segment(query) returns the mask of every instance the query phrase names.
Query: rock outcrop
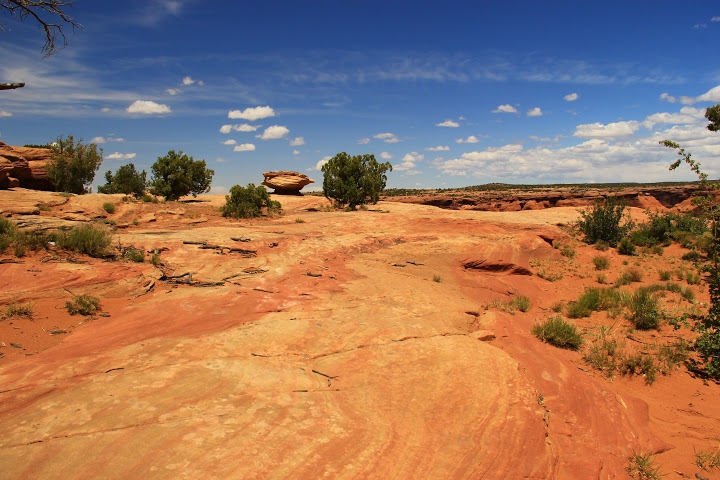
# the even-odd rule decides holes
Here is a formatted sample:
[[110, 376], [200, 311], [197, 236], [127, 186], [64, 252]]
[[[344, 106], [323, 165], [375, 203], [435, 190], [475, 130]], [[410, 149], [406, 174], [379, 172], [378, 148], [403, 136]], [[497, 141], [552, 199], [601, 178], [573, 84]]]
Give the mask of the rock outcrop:
[[47, 168], [50, 161], [50, 148], [41, 148], [10, 146], [0, 141], [0, 188], [4, 189], [8, 188], [19, 187], [36, 190], [55, 191], [54, 185], [47, 172]]
[[307, 175], [291, 171], [277, 171], [273, 172], [264, 172], [263, 174], [265, 178], [261, 184], [274, 189], [273, 193], [280, 194], [299, 195], [302, 188], [307, 185], [314, 182], [314, 180], [310, 179]]

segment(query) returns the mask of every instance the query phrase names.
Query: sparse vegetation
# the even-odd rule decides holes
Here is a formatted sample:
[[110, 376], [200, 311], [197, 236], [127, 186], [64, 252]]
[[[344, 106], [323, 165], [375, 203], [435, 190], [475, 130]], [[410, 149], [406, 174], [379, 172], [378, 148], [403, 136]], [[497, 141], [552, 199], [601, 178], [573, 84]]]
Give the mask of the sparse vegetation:
[[619, 364], [619, 370], [621, 374], [630, 376], [635, 375], [643, 375], [647, 384], [650, 385], [654, 383], [656, 379], [657, 370], [653, 359], [650, 355], [639, 353], [635, 353], [635, 354], [623, 357], [622, 358]]
[[696, 452], [696, 465], [703, 470], [708, 472], [711, 470], [720, 468], [720, 445], [714, 451], [710, 452], [702, 451]]
[[596, 270], [604, 270], [609, 268], [610, 264], [609, 260], [607, 257], [600, 255], [593, 257], [593, 263], [595, 266]]
[[6, 318], [23, 317], [28, 318], [32, 318], [34, 309], [34, 304], [29, 302], [26, 304], [21, 304], [11, 303], [6, 309], [4, 314]]
[[109, 233], [105, 227], [99, 225], [89, 224], [84, 224], [67, 231], [62, 231], [55, 235], [56, 244], [58, 248], [72, 250], [88, 255], [92, 257], [101, 258], [107, 255], [107, 249], [111, 242], [111, 238]]
[[114, 204], [111, 202], [105, 202], [104, 204], [103, 202], [102, 208], [109, 214], [114, 214], [116, 210], [115, 204]]
[[659, 270], [658, 272], [660, 280], [665, 281], [667, 281], [671, 280], [672, 276], [672, 272], [668, 270]]
[[532, 305], [530, 300], [527, 296], [518, 295], [513, 297], [509, 305], [514, 309], [516, 309], [524, 313], [525, 312], [529, 311]]
[[100, 307], [100, 302], [99, 298], [87, 294], [83, 294], [74, 298], [74, 300], [65, 303], [65, 307], [70, 315], [74, 315], [79, 314], [85, 316], [92, 315], [98, 311]]
[[544, 322], [536, 325], [532, 328], [532, 333], [543, 342], [549, 343], [559, 348], [578, 350], [583, 343], [583, 339], [575, 326], [562, 319], [560, 316], [555, 316], [548, 319]]
[[566, 308], [566, 315], [570, 318], [580, 318], [589, 317], [593, 311], [607, 310], [618, 306], [622, 303], [623, 299], [622, 293], [615, 289], [588, 287], [585, 291], [577, 300], [568, 304]]
[[623, 237], [617, 246], [617, 250], [619, 254], [624, 255], [631, 256], [636, 254], [636, 247], [633, 243], [629, 237]]
[[630, 477], [639, 480], [659, 480], [663, 477], [659, 472], [659, 467], [655, 463], [653, 456], [649, 454], [637, 453], [633, 453], [629, 461], [629, 465], [626, 469]]
[[433, 277], [433, 281], [437, 283], [441, 283], [442, 281], [442, 277], [440, 275], [436, 274], [434, 274]]
[[233, 186], [230, 191], [230, 195], [226, 195], [226, 204], [219, 209], [224, 217], [238, 218], [252, 218], [261, 216], [264, 210], [269, 215], [273, 215], [281, 212], [281, 204], [271, 199], [269, 194], [263, 186], [256, 186], [251, 183], [244, 187], [237, 185]]

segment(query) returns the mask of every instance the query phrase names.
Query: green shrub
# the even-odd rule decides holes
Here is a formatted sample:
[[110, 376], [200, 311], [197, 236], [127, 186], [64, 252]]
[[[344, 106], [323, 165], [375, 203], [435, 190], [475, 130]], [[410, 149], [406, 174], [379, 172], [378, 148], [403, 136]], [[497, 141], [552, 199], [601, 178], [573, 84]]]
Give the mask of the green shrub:
[[609, 260], [608, 258], [604, 256], [598, 255], [593, 258], [593, 262], [595, 266], [596, 270], [604, 270], [609, 268], [610, 264]]
[[665, 270], [659, 270], [658, 273], [661, 281], [668, 281], [671, 279], [672, 273], [671, 271]]
[[86, 193], [95, 176], [96, 171], [100, 168], [103, 160], [102, 156], [103, 150], [92, 143], [84, 145], [81, 140], [75, 142], [73, 135], [64, 139], [60, 137], [51, 145], [51, 159], [48, 165], [47, 173], [52, 180], [56, 191], [79, 194]]
[[630, 319], [637, 330], [647, 330], [659, 328], [659, 324], [660, 314], [658, 310], [658, 302], [656, 297], [648, 288], [638, 288], [629, 299], [628, 305], [631, 315]]
[[660, 346], [658, 350], [657, 357], [660, 363], [660, 370], [662, 374], [667, 375], [669, 374], [679, 366], [685, 362], [689, 356], [690, 345], [685, 339], [680, 339], [670, 344]]
[[13, 303], [8, 306], [5, 312], [5, 315], [7, 318], [20, 317], [32, 318], [33, 315], [34, 305], [28, 302], [27, 304], [23, 305]]
[[574, 258], [576, 255], [576, 250], [573, 246], [569, 244], [565, 244], [560, 247], [560, 254], [568, 258]]
[[154, 195], [164, 196], [169, 201], [177, 200], [181, 197], [188, 195], [196, 196], [209, 191], [214, 174], [213, 170], [206, 168], [205, 160], [194, 161], [193, 157], [189, 157], [181, 151], [177, 153], [172, 149], [166, 156], [158, 158], [151, 168], [153, 176], [150, 182], [150, 192]]
[[220, 208], [221, 213], [224, 217], [239, 218], [251, 218], [261, 216], [264, 209], [270, 216], [280, 212], [281, 206], [279, 202], [271, 200], [269, 194], [265, 188], [261, 186], [256, 186], [251, 183], [244, 187], [237, 185], [233, 186], [230, 191], [230, 195], [226, 195], [226, 204]]
[[152, 265], [156, 267], [161, 265], [162, 263], [159, 253], [153, 253], [151, 257], [150, 262]]
[[696, 272], [687, 272], [685, 277], [686, 281], [689, 285], [696, 285], [700, 284], [700, 279], [701, 281], [700, 275]]
[[602, 240], [598, 240], [594, 245], [595, 248], [600, 251], [607, 251], [610, 247], [610, 245], [606, 242]]
[[664, 254], [664, 250], [662, 246], [660, 245], [656, 245], [651, 248], [651, 253], [662, 256]]
[[628, 237], [623, 237], [620, 241], [617, 246], [617, 250], [619, 254], [624, 255], [629, 255], [627, 256], [635, 255], [636, 251], [636, 247]]
[[597, 339], [595, 339], [583, 356], [584, 361], [607, 377], [611, 377], [618, 368], [618, 364], [622, 356], [618, 341], [602, 333]]
[[134, 164], [130, 163], [131, 164], [120, 166], [114, 176], [110, 170], [105, 173], [106, 184], [98, 187], [98, 192], [105, 194], [119, 194], [132, 195], [136, 198], [141, 198], [144, 194], [147, 184], [147, 175], [145, 171], [139, 172], [135, 168]]
[[603, 273], [599, 273], [596, 275], [596, 279], [597, 283], [602, 284], [607, 284], [607, 275]]
[[99, 298], [89, 295], [84, 294], [76, 297], [73, 301], [66, 302], [65, 307], [70, 315], [74, 315], [79, 314], [85, 316], [91, 315], [97, 312], [100, 307], [100, 302]]
[[437, 283], [441, 283], [442, 281], [442, 277], [440, 275], [436, 274], [434, 274], [433, 277], [433, 281]]
[[682, 260], [693, 261], [693, 262], [702, 259], [702, 255], [696, 250], [690, 250], [692, 251], [686, 253], [681, 256]]
[[109, 214], [114, 214], [116, 210], [116, 208], [114, 204], [110, 202], [105, 202], [104, 204], [103, 202], [102, 208]]
[[575, 301], [568, 304], [566, 308], [566, 315], [570, 318], [580, 318], [589, 317], [593, 311], [607, 310], [616, 307], [622, 303], [622, 296], [620, 292], [615, 289], [588, 287], [580, 297]]
[[532, 333], [543, 342], [549, 343], [557, 347], [574, 350], [578, 350], [583, 343], [583, 339], [575, 326], [567, 322], [558, 316], [548, 318], [545, 322], [535, 325], [532, 329]]
[[129, 247], [125, 252], [124, 256], [130, 261], [136, 263], [141, 263], [144, 261], [145, 255], [144, 251], [133, 247]]
[[340, 152], [322, 166], [323, 178], [323, 193], [325, 197], [333, 201], [339, 207], [347, 206], [351, 210], [355, 210], [357, 206], [370, 203], [375, 205], [379, 200], [380, 193], [384, 190], [387, 180], [386, 171], [392, 171], [392, 166], [389, 162], [379, 163], [372, 154], [351, 156], [344, 152]]
[[625, 203], [613, 197], [608, 197], [603, 201], [598, 201], [594, 203], [590, 209], [581, 212], [582, 219], [578, 221], [577, 226], [580, 231], [584, 236], [585, 241], [590, 244], [594, 244], [600, 241], [606, 242], [611, 246], [616, 246], [621, 239], [632, 229], [632, 223], [630, 219], [625, 216]]
[[648, 355], [640, 353], [624, 357], [619, 365], [619, 369], [621, 374], [630, 376], [635, 375], [643, 375], [647, 384], [653, 384], [656, 379], [657, 369], [652, 357]]
[[91, 224], [84, 224], [65, 231], [60, 232], [54, 237], [58, 248], [71, 250], [94, 257], [99, 258], [107, 256], [107, 248], [111, 242], [111, 238], [109, 232], [104, 227]]
[[530, 299], [524, 296], [514, 296], [510, 302], [510, 306], [515, 309], [519, 310], [523, 313], [529, 311], [532, 305]]
[[630, 459], [629, 464], [626, 470], [631, 478], [642, 480], [659, 480], [663, 477], [659, 472], [659, 466], [656, 465], [651, 454], [635, 453]]

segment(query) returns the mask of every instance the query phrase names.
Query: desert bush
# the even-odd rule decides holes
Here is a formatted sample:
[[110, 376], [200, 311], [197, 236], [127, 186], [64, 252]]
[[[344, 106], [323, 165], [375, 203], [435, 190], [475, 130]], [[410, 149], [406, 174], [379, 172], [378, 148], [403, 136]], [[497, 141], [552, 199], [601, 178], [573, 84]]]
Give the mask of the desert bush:
[[580, 318], [589, 317], [593, 311], [607, 310], [616, 307], [622, 303], [623, 299], [622, 294], [615, 289], [588, 287], [580, 297], [575, 301], [568, 304], [566, 308], [566, 315], [570, 318]]
[[661, 281], [668, 281], [670, 280], [672, 276], [672, 272], [667, 270], [659, 270], [658, 273]]
[[590, 209], [581, 212], [582, 218], [578, 221], [577, 226], [580, 231], [584, 236], [584, 240], [589, 244], [594, 244], [601, 240], [614, 247], [632, 228], [632, 222], [625, 214], [625, 210], [626, 206], [624, 202], [613, 197], [608, 197], [604, 200], [595, 202]]
[[156, 267], [161, 265], [162, 263], [159, 253], [153, 253], [151, 257], [150, 262], [152, 265]]
[[58, 248], [71, 250], [94, 257], [99, 258], [103, 257], [107, 255], [107, 248], [111, 242], [111, 238], [106, 228], [102, 226], [90, 224], [84, 224], [73, 228], [68, 231], [62, 231], [55, 235], [56, 244]]
[[433, 281], [437, 283], [441, 283], [442, 281], [442, 277], [440, 275], [436, 274], [434, 274], [433, 277]]
[[653, 358], [649, 355], [639, 353], [635, 353], [637, 354], [625, 356], [619, 364], [619, 370], [622, 375], [632, 376], [633, 375], [643, 375], [647, 384], [653, 384], [656, 379], [657, 370]]
[[103, 202], [102, 208], [109, 214], [114, 214], [116, 210], [116, 209], [115, 205], [111, 202], [105, 202], [104, 204]]
[[51, 159], [48, 165], [47, 173], [54, 183], [56, 191], [79, 194], [86, 193], [95, 176], [96, 171], [100, 168], [103, 160], [102, 156], [103, 150], [92, 143], [85, 145], [80, 139], [77, 143], [72, 135], [65, 138], [59, 137], [51, 146]]
[[264, 210], [270, 215], [280, 212], [282, 206], [279, 202], [271, 200], [268, 191], [262, 186], [256, 186], [251, 183], [244, 187], [237, 185], [233, 186], [230, 191], [230, 195], [226, 195], [226, 203], [220, 210], [222, 215], [226, 217], [236, 218], [251, 218], [261, 216]]
[[74, 300], [66, 302], [65, 307], [70, 315], [74, 315], [79, 314], [85, 316], [91, 315], [97, 312], [100, 307], [100, 302], [99, 298], [89, 295], [84, 294], [74, 298]]
[[515, 309], [519, 310], [523, 313], [529, 311], [532, 305], [530, 300], [528, 297], [519, 295], [520, 296], [513, 296], [513, 297], [510, 303], [510, 306]]
[[610, 246], [608, 243], [602, 240], [598, 240], [594, 245], [595, 248], [600, 251], [605, 251], [609, 250]]
[[633, 453], [633, 456], [630, 458], [628, 467], [625, 468], [631, 478], [642, 480], [659, 480], [663, 477], [659, 472], [659, 466], [657, 466], [651, 454]]
[[540, 269], [536, 274], [537, 276], [550, 282], [560, 281], [565, 275], [560, 271], [557, 272], [547, 271], [544, 269]]
[[638, 288], [631, 296], [628, 301], [628, 305], [631, 315], [630, 319], [634, 326], [639, 330], [645, 330], [656, 329], [659, 327], [660, 313], [658, 310], [658, 302], [656, 297], [648, 288]]
[[169, 201], [177, 200], [181, 197], [188, 195], [196, 196], [209, 191], [214, 174], [213, 170], [206, 168], [205, 160], [194, 161], [193, 157], [188, 156], [181, 151], [177, 153], [172, 149], [166, 156], [158, 158], [151, 168], [153, 176], [150, 182], [150, 192], [154, 195], [164, 196]]
[[617, 340], [608, 335], [610, 329], [604, 325], [599, 335], [593, 341], [583, 356], [584, 361], [607, 377], [612, 377], [618, 368], [618, 364], [622, 356], [621, 346]]
[[607, 275], [603, 273], [597, 273], [596, 278], [597, 283], [602, 284], [607, 284]]
[[321, 167], [324, 176], [323, 185], [323, 194], [341, 208], [346, 206], [351, 210], [355, 210], [357, 206], [370, 203], [375, 205], [378, 201], [380, 193], [384, 190], [387, 180], [386, 171], [392, 171], [392, 166], [389, 162], [379, 163], [372, 154], [351, 156], [344, 152], [340, 152]]
[[9, 305], [5, 311], [5, 315], [7, 318], [20, 317], [32, 318], [34, 309], [34, 305], [28, 302], [27, 304], [22, 305], [13, 303]]
[[[696, 452], [696, 465], [703, 470], [708, 471], [720, 468], [720, 446], [711, 452], [705, 451], [700, 451]], [[699, 475], [695, 477], [700, 478]]]
[[659, 369], [663, 375], [667, 375], [674, 371], [677, 367], [685, 362], [689, 356], [690, 345], [685, 339], [680, 339], [670, 344], [659, 346], [657, 357], [660, 364]]
[[531, 332], [542, 341], [553, 345], [557, 347], [574, 350], [578, 350], [583, 343], [583, 339], [575, 326], [569, 323], [558, 316], [547, 319], [544, 323], [537, 324], [533, 327]]
[[575, 248], [573, 246], [569, 244], [564, 244], [559, 247], [559, 248], [561, 255], [562, 255], [568, 258], [573, 258], [575, 257], [577, 252]]
[[110, 170], [105, 173], [106, 184], [98, 187], [98, 192], [105, 194], [119, 194], [132, 195], [136, 198], [140, 198], [145, 194], [145, 190], [147, 186], [147, 176], [146, 171], [138, 172], [133, 163], [119, 167], [114, 176]]
[[620, 241], [617, 246], [617, 250], [619, 254], [628, 256], [635, 255], [636, 251], [636, 247], [628, 237], [623, 237]]
[[598, 255], [593, 258], [593, 262], [595, 266], [596, 270], [604, 270], [609, 268], [610, 264], [609, 260], [608, 258], [604, 256]]
[[141, 249], [130, 247], [124, 252], [124, 256], [128, 261], [136, 263], [141, 263], [144, 261], [145, 255], [144, 251]]

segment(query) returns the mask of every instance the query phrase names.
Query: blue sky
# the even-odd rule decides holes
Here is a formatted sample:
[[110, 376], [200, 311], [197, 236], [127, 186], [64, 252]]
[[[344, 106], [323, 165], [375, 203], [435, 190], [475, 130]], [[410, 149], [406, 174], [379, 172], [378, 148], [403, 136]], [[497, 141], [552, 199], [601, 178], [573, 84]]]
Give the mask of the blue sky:
[[172, 149], [181, 150], [214, 169], [213, 192], [224, 193], [234, 184], [261, 183], [263, 171], [286, 169], [305, 173], [322, 185], [321, 163], [342, 150], [352, 154], [370, 153], [393, 164], [387, 187], [442, 188], [490, 183], [542, 183], [679, 181], [695, 178], [687, 169], [667, 172], [675, 153], [656, 144], [667, 137], [685, 145], [713, 177], [720, 175], [720, 134], [705, 130], [704, 109], [720, 101], [720, 3], [705, 1], [510, 1], [506, 2], [340, 1], [76, 0], [70, 14], [86, 28], [68, 35], [69, 45], [50, 58], [42, 59], [43, 34], [33, 25], [0, 15], [0, 82], [26, 82], [26, 88], [0, 93], [0, 141], [13, 145], [44, 143], [69, 134], [100, 144], [105, 158], [94, 184], [103, 184], [103, 173], [130, 162], [149, 172], [152, 162]]

